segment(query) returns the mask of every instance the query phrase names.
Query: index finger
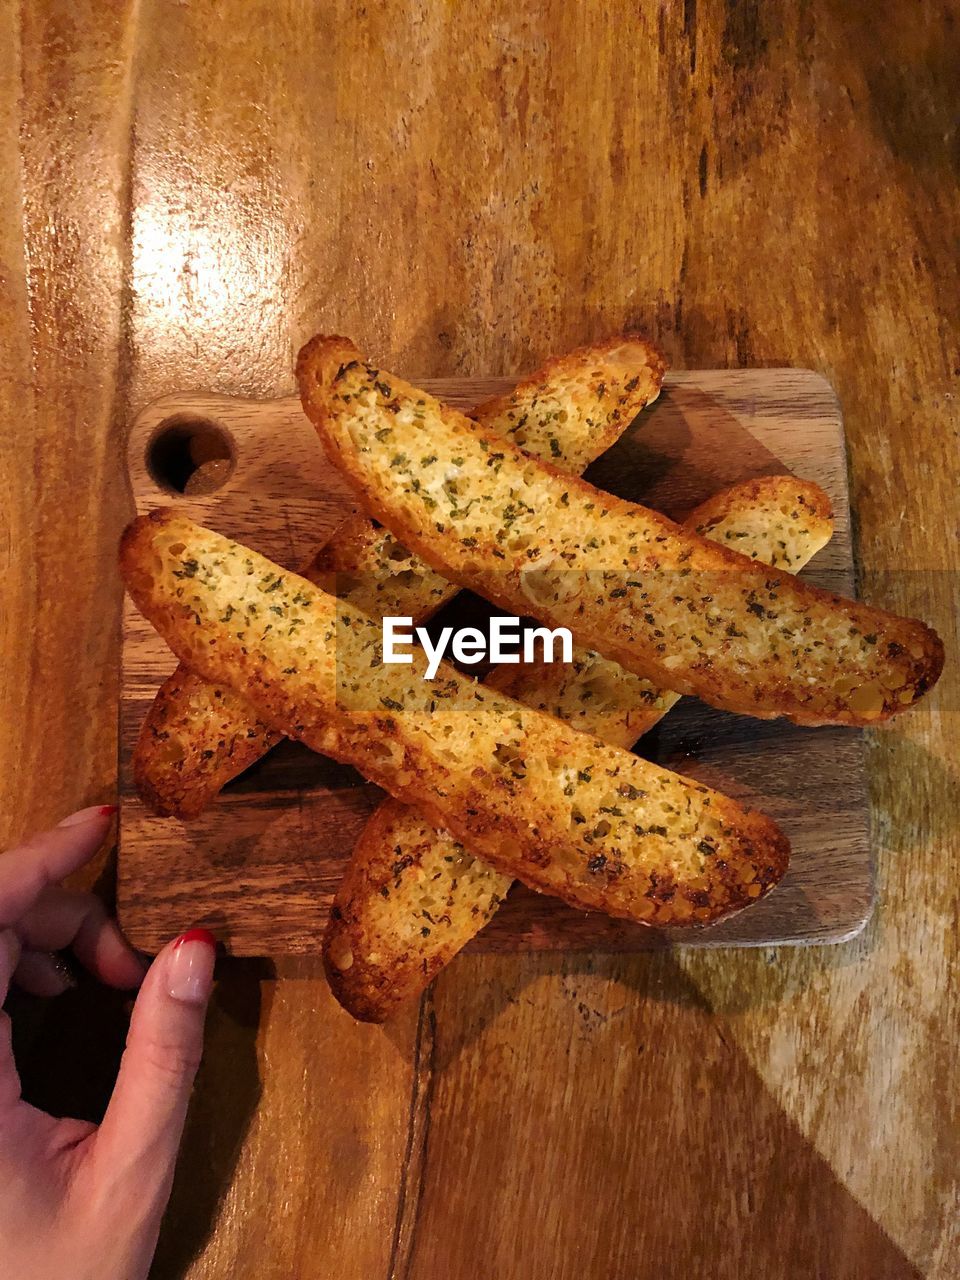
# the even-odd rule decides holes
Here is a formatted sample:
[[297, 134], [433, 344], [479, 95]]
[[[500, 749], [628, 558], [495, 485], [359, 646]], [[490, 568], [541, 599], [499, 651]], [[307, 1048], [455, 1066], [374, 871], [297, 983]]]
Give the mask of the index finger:
[[0, 855], [0, 929], [12, 926], [30, 909], [47, 886], [57, 883], [89, 861], [101, 844], [109, 828], [110, 818], [115, 811], [115, 806], [94, 806], [71, 815], [55, 828], [37, 835]]

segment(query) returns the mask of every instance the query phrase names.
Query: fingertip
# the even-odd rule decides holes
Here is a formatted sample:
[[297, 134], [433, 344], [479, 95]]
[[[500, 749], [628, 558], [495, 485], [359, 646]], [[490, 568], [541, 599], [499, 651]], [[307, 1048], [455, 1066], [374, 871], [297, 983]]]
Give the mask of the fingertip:
[[90, 806], [70, 814], [61, 820], [56, 826], [61, 829], [96, 822], [105, 825], [118, 809], [118, 805], [98, 805]]
[[104, 842], [110, 827], [111, 816], [117, 807], [100, 805], [89, 807], [67, 816], [55, 827], [32, 835], [3, 853], [0, 880], [0, 925], [10, 926], [29, 911], [47, 887], [58, 883], [87, 863]]
[[95, 935], [89, 938], [78, 937], [74, 944], [74, 951], [85, 966], [107, 985], [122, 990], [132, 990], [140, 987], [149, 968], [149, 962], [145, 960], [128, 944], [115, 920], [109, 919], [102, 922]]
[[208, 1001], [212, 991], [217, 940], [210, 931], [203, 928], [194, 928], [182, 934], [172, 942], [163, 955], [165, 970], [164, 978], [167, 993], [172, 999], [189, 1004], [202, 1005]]

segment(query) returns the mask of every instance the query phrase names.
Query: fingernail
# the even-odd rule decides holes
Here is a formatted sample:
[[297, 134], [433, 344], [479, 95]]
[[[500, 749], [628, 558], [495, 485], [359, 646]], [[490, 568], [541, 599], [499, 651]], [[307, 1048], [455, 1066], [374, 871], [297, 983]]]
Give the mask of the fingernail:
[[91, 821], [97, 818], [113, 815], [117, 810], [117, 805], [98, 805], [85, 808], [71, 814], [56, 824], [61, 828], [68, 827]]
[[167, 989], [171, 998], [187, 1003], [202, 1004], [208, 999], [212, 988], [216, 941], [213, 935], [206, 929], [198, 928], [182, 934], [174, 943], [168, 964]]

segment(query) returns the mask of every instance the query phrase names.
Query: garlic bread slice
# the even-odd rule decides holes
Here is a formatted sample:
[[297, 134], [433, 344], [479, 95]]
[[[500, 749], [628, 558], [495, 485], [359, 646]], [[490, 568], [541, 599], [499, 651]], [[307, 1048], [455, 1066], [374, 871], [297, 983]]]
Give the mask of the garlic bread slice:
[[410, 384], [368, 363], [347, 338], [317, 337], [300, 352], [298, 374], [302, 403], [331, 456], [371, 514], [438, 570], [514, 613], [529, 613], [552, 626], [568, 626], [581, 646], [596, 650], [657, 685], [698, 696], [718, 707], [763, 718], [785, 716], [800, 724], [876, 724], [906, 709], [938, 679], [944, 646], [928, 626], [801, 583], [783, 569], [763, 566], [640, 505], [617, 499], [528, 455]]
[[[641, 410], [658, 397], [666, 364], [657, 347], [638, 335], [626, 334], [553, 358], [507, 393], [476, 408], [472, 415], [489, 430], [512, 439], [526, 451], [575, 474], [612, 445]], [[158, 813], [188, 820], [199, 815], [229, 781], [258, 760], [281, 737], [252, 715], [250, 709], [230, 688], [213, 686], [180, 666], [161, 687], [143, 723], [133, 757], [134, 781], [140, 796]], [[340, 593], [374, 616], [394, 614], [422, 622], [456, 595], [459, 588], [403, 547], [387, 530], [377, 530], [363, 516], [347, 520], [302, 573], [307, 579], [322, 586], [331, 573], [341, 572]], [[348, 578], [342, 565], [353, 562], [356, 571]]]
[[789, 843], [774, 822], [715, 791], [647, 762], [460, 675], [447, 664], [429, 681], [424, 654], [402, 668], [382, 663], [381, 624], [235, 542], [166, 510], [136, 519], [124, 532], [120, 555], [121, 574], [135, 603], [188, 668], [243, 695], [266, 725], [356, 768], [500, 871], [581, 907], [648, 923], [708, 923], [754, 902], [778, 882], [787, 864]]
[[[490, 920], [509, 889], [513, 877], [498, 872], [445, 831], [435, 829], [418, 812], [390, 798], [381, 804], [364, 828], [336, 894], [324, 940], [324, 962], [331, 986], [340, 1003], [358, 1020], [385, 1021], [405, 1002], [416, 997]], [[628, 748], [672, 707], [680, 695], [658, 688], [597, 653], [576, 649], [573, 664], [542, 663], [494, 668], [485, 682], [525, 704], [560, 719], [615, 746]], [[683, 524], [721, 542], [733, 537], [748, 556], [798, 570], [828, 542], [833, 528], [829, 498], [818, 486], [785, 475], [747, 481], [712, 497], [693, 512]], [[364, 563], [363, 553], [344, 567], [348, 572]]]

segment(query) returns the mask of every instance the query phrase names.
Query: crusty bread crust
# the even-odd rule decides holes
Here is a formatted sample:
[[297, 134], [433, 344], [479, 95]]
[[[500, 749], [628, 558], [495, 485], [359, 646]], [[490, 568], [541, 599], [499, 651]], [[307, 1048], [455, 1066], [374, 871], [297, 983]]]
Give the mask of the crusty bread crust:
[[550, 463], [565, 473], [577, 475], [616, 442], [638, 412], [658, 398], [667, 365], [662, 352], [644, 336], [631, 332], [598, 344], [585, 346], [548, 360], [540, 370], [519, 382], [511, 392], [482, 403], [467, 416], [489, 430], [494, 429], [526, 454]]
[[[516, 667], [508, 665], [493, 671], [486, 682], [522, 702], [600, 736], [613, 744], [631, 746], [667, 713], [682, 695], [641, 677], [595, 651], [575, 648], [573, 664], [536, 662]], [[818, 485], [789, 476], [769, 476], [737, 484], [709, 498], [689, 515], [682, 526], [722, 545], [732, 540], [749, 559], [783, 567], [792, 573], [798, 571], [831, 539], [833, 527], [829, 498]]]
[[515, 879], [468, 852], [453, 836], [422, 818], [417, 810], [391, 798], [380, 805], [366, 824], [338, 888], [323, 941], [324, 966], [331, 989], [342, 1006], [358, 1021], [385, 1022], [404, 1004], [417, 997], [494, 915]]
[[[615, 442], [637, 414], [659, 394], [666, 362], [657, 348], [639, 335], [626, 334], [557, 357], [519, 383], [511, 392], [476, 408], [472, 415], [490, 430], [513, 439], [529, 454], [549, 459], [570, 473], [578, 472]], [[197, 817], [231, 779], [256, 762], [280, 737], [251, 714], [250, 708], [231, 689], [214, 687], [181, 667], [164, 683], [142, 725], [133, 758], [134, 778], [141, 797], [158, 813], [187, 820]], [[456, 595], [460, 588], [400, 545], [387, 530], [376, 530], [364, 516], [348, 518], [302, 573], [308, 580], [352, 601], [359, 608], [376, 616], [411, 616], [420, 623]]]
[[784, 570], [763, 567], [636, 504], [618, 500], [525, 454], [405, 381], [368, 364], [348, 338], [316, 337], [301, 350], [297, 367], [302, 403], [330, 454], [371, 515], [442, 573], [474, 589], [501, 607], [571, 629], [577, 641], [655, 683], [694, 695], [725, 709], [764, 718], [782, 715], [802, 724], [875, 724], [905, 710], [937, 680], [943, 664], [943, 643], [926, 625], [797, 582]]
[[260, 758], [283, 737], [253, 715], [247, 701], [227, 686], [214, 685], [180, 664], [161, 686], [141, 726], [132, 761], [135, 786], [141, 798], [156, 814], [189, 820], [198, 816], [224, 785]]
[[[324, 961], [330, 984], [340, 1003], [359, 1020], [382, 1022], [421, 991], [489, 921], [510, 887], [511, 880], [469, 853], [448, 833], [436, 830], [415, 811], [390, 798], [381, 804], [365, 827], [336, 894], [324, 941]], [[494, 667], [486, 682], [517, 700], [596, 735], [611, 745], [628, 748], [677, 701], [678, 695], [662, 690], [596, 653], [575, 650], [573, 663]], [[730, 533], [745, 554], [798, 571], [829, 540], [834, 526], [828, 497], [818, 486], [785, 475], [748, 481], [716, 495], [692, 512], [684, 524], [722, 542]], [[348, 572], [364, 563], [366, 549], [356, 545], [357, 562], [340, 561]], [[803, 513], [799, 520], [789, 518], [794, 509]]]
[[167, 510], [134, 520], [121, 539], [120, 569], [134, 601], [187, 667], [215, 683], [231, 684], [271, 727], [356, 768], [502, 872], [577, 905], [649, 924], [704, 924], [737, 911], [769, 891], [786, 869], [789, 844], [775, 823], [720, 794], [591, 737], [469, 680], [444, 663], [435, 679], [427, 680], [424, 656], [399, 669], [382, 663], [380, 624], [254, 552]]

